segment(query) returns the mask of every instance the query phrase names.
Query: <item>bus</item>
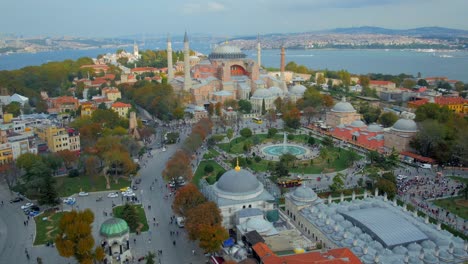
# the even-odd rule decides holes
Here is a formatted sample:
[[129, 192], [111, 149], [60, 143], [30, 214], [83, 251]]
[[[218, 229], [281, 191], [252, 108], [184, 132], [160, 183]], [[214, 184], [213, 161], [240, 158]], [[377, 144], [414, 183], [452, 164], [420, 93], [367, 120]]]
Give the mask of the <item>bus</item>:
[[252, 117], [252, 121], [257, 124], [262, 124], [263, 122], [261, 118], [254, 117], [253, 119]]
[[302, 179], [298, 178], [293, 178], [285, 177], [283, 178], [279, 178], [277, 181], [277, 183], [280, 187], [287, 188], [297, 187], [302, 185]]

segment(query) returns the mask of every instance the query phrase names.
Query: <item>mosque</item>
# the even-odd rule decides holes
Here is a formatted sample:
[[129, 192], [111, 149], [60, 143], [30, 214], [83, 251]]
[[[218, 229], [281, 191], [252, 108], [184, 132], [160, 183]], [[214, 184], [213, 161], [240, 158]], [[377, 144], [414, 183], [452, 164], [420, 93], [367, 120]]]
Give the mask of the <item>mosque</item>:
[[257, 216], [261, 216], [255, 222], [258, 224], [266, 225], [266, 221], [263, 219], [263, 215], [274, 209], [274, 204], [275, 198], [265, 189], [263, 184], [248, 170], [242, 169], [238, 165], [234, 168], [224, 173], [214, 185], [205, 186], [202, 191], [206, 197], [216, 203], [221, 212], [223, 219], [222, 225], [227, 229], [233, 229], [238, 225], [245, 224], [243, 218]]
[[169, 37], [167, 42], [168, 58], [168, 82], [174, 87], [176, 91], [183, 91], [188, 92], [191, 96], [192, 105], [207, 107], [212, 103], [223, 102], [229, 99], [238, 100], [250, 100], [253, 112], [261, 112], [263, 104], [266, 110], [274, 108], [274, 101], [278, 98], [287, 98], [293, 101], [303, 97], [306, 87], [298, 83], [288, 88], [286, 84], [284, 71], [285, 65], [285, 51], [283, 46], [281, 53], [281, 74], [276, 78], [260, 71], [261, 62], [261, 44], [259, 40], [257, 42], [257, 61], [251, 59], [237, 47], [225, 43], [214, 48], [206, 59], [201, 60], [194, 64], [189, 55], [189, 41], [186, 33], [184, 39], [184, 77], [174, 77], [174, 68], [172, 64], [172, 45]]

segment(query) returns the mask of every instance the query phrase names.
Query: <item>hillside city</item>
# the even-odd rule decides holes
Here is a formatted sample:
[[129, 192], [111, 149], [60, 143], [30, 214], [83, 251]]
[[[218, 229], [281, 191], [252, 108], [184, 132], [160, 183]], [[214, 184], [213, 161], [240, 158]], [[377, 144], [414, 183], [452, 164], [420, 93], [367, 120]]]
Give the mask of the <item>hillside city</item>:
[[[432, 45], [449, 49], [462, 47], [445, 40], [383, 35], [318, 35], [298, 34], [284, 41], [283, 37], [235, 40], [218, 45], [206, 56], [190, 48], [192, 38], [185, 32], [183, 50], [173, 50], [171, 36], [167, 36], [165, 49], [141, 51], [135, 42], [130, 53], [115, 45], [116, 52], [9, 71], [0, 71], [0, 263], [265, 263], [467, 263], [468, 171], [468, 98], [468, 83], [442, 76], [373, 74], [359, 75], [343, 70], [311, 69], [293, 62], [286, 63], [287, 47], [386, 45]], [[75, 39], [58, 41], [45, 38], [40, 41], [16, 40], [15, 51], [43, 51], [56, 44], [64, 48], [82, 48], [97, 43], [79, 44]], [[280, 69], [265, 68], [262, 63], [262, 49], [280, 48]], [[248, 58], [243, 49], [255, 49], [255, 59]], [[12, 47], [12, 41], [2, 40], [0, 48]]]

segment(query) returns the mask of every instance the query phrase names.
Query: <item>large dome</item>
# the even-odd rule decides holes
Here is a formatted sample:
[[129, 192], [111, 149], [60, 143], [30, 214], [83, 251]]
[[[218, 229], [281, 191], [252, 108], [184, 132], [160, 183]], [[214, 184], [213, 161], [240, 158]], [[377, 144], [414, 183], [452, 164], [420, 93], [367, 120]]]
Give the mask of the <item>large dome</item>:
[[332, 109], [333, 112], [338, 112], [347, 113], [356, 112], [356, 111], [352, 105], [348, 102], [346, 102], [346, 98], [344, 97], [343, 97], [341, 102], [338, 102]]
[[253, 174], [246, 170], [236, 167], [236, 169], [228, 170], [230, 171], [225, 172], [215, 184], [215, 188], [223, 192], [233, 195], [251, 194], [252, 193], [257, 192], [261, 185], [260, 183]]
[[238, 47], [232, 46], [226, 44], [215, 47], [209, 56], [210, 59], [234, 59], [245, 58], [246, 56]]
[[391, 129], [395, 131], [404, 132], [417, 132], [417, 125], [414, 121], [410, 119], [406, 119], [402, 118], [403, 119], [400, 119], [393, 125]]
[[269, 90], [264, 88], [260, 88], [255, 91], [252, 97], [255, 99], [261, 99], [268, 98], [273, 96], [271, 92]]
[[303, 95], [307, 89], [305, 86], [298, 84], [296, 85], [295, 85], [291, 88], [290, 92], [295, 95], [302, 96], [303, 96]]
[[100, 232], [101, 236], [109, 238], [112, 237], [118, 237], [123, 235], [129, 232], [129, 227], [125, 220], [118, 218], [111, 218], [107, 220], [101, 225]]
[[261, 233], [265, 233], [271, 230], [273, 226], [272, 225], [272, 224], [263, 219], [255, 218], [251, 218], [247, 220], [245, 224], [247, 231], [249, 232], [254, 230], [261, 234]]

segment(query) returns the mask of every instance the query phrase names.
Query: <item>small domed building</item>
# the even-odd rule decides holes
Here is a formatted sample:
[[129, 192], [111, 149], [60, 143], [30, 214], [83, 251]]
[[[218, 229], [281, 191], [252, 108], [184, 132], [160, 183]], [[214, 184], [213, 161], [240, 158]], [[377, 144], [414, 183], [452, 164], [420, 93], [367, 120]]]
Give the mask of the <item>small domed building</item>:
[[293, 191], [285, 194], [285, 209], [286, 213], [293, 221], [298, 222], [299, 211], [305, 207], [314, 206], [318, 204], [322, 203], [322, 201], [313, 190], [309, 187], [303, 185], [298, 187]]
[[346, 125], [350, 124], [354, 121], [359, 121], [362, 119], [362, 115], [358, 113], [350, 103], [346, 101], [344, 96], [341, 101], [336, 104], [331, 110], [326, 113], [326, 124], [332, 127], [336, 127], [340, 125]]
[[299, 99], [303, 98], [304, 94], [307, 89], [306, 87], [300, 84], [297, 84], [293, 86], [290, 88], [289, 94], [289, 97], [291, 101], [295, 102]]
[[104, 246], [105, 259], [106, 263], [125, 263], [133, 258], [130, 251], [129, 234], [130, 229], [128, 225], [125, 220], [118, 218], [110, 218], [103, 223], [100, 228], [100, 234], [103, 239], [102, 245]]
[[416, 134], [418, 131], [417, 125], [414, 120], [405, 118], [401, 118], [387, 131], [385, 131], [384, 135], [385, 141], [384, 146], [388, 151], [392, 151], [394, 149], [398, 152], [407, 151], [411, 149], [409, 144], [411, 140]]
[[273, 105], [275, 98], [276, 100], [277, 96], [274, 96], [270, 90], [271, 89], [260, 88], [255, 91], [253, 95], [250, 99], [250, 101], [252, 105], [252, 111], [255, 112], [260, 113], [262, 112], [262, 108], [263, 102], [265, 105], [265, 109], [268, 110], [272, 108], [273, 108], [274, 104]]
[[208, 193], [208, 198], [217, 204], [223, 218], [222, 225], [227, 229], [231, 229], [235, 227], [236, 223], [236, 214], [244, 209], [251, 208], [257, 208], [264, 212], [272, 210], [274, 203], [274, 198], [264, 187], [251, 172], [240, 168], [238, 164], [235, 168], [224, 173], [214, 185], [206, 186], [207, 190], [203, 190], [205, 194]]

